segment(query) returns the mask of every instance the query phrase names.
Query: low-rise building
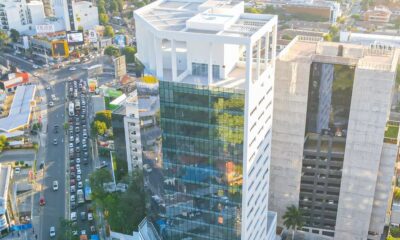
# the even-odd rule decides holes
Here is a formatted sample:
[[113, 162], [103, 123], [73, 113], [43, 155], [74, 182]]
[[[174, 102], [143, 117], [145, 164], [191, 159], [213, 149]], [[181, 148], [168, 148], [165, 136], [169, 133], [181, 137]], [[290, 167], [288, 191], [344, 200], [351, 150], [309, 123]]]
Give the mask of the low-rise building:
[[9, 201], [8, 200], [9, 192], [8, 192], [11, 175], [11, 167], [7, 165], [1, 165], [0, 163], [0, 231], [2, 231], [8, 229], [10, 224], [10, 220], [8, 210], [8, 205]]
[[388, 23], [392, 14], [392, 13], [387, 7], [383, 6], [377, 6], [372, 9], [368, 10], [364, 13], [364, 19], [365, 21], [383, 23]]

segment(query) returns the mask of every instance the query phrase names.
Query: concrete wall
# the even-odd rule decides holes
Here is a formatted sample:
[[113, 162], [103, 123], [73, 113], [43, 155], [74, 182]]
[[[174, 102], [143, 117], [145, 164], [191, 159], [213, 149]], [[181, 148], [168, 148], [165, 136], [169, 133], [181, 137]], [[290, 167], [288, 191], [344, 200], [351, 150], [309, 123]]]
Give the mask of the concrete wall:
[[349, 119], [348, 131], [342, 177], [338, 210], [337, 215], [335, 234], [335, 239], [367, 239], [375, 194], [375, 188], [379, 170], [385, 127], [389, 110], [391, 93], [394, 82], [393, 80], [394, 74], [389, 72], [373, 71], [356, 68]]
[[381, 157], [377, 182], [375, 190], [375, 194], [369, 229], [370, 232], [373, 232], [380, 236], [383, 232], [383, 230], [387, 216], [386, 215], [390, 213], [390, 207], [392, 191], [392, 181], [395, 174], [395, 170], [394, 169], [397, 156], [398, 148], [397, 144], [384, 143], [383, 146]]
[[272, 153], [269, 202], [269, 209], [278, 213], [278, 226], [282, 226], [283, 222], [282, 217], [286, 210], [287, 206], [294, 205], [298, 207], [300, 186], [305, 128], [307, 105], [309, 78], [311, 61], [308, 57], [298, 61], [292, 61], [276, 60], [276, 67], [274, 97], [274, 109], [272, 139]]

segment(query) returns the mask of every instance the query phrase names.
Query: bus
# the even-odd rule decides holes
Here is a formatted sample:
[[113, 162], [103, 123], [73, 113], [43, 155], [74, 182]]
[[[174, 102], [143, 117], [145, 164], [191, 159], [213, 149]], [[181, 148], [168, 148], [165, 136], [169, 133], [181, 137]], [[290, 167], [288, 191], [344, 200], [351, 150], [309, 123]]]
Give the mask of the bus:
[[75, 114], [74, 103], [73, 102], [69, 102], [69, 109], [68, 107], [69, 111], [69, 116], [74, 116]]

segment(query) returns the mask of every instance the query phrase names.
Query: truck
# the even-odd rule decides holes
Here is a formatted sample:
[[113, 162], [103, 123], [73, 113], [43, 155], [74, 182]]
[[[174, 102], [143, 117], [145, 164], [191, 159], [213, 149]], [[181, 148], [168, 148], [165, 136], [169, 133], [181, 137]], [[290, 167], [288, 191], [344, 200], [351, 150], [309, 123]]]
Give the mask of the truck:
[[75, 110], [79, 111], [80, 109], [80, 101], [81, 100], [77, 99], [75, 101]]
[[77, 190], [77, 201], [80, 205], [80, 203], [84, 203], [85, 202], [84, 197], [84, 195], [82, 189], [78, 189], [80, 190]]
[[73, 102], [69, 102], [69, 108], [68, 106], [69, 112], [69, 116], [74, 116], [75, 114], [74, 103]]

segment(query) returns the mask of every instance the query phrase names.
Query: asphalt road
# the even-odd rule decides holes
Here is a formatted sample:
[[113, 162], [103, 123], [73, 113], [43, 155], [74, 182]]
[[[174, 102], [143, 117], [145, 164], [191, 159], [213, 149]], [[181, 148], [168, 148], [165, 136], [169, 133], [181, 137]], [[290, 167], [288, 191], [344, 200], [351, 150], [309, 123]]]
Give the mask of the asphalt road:
[[28, 149], [26, 150], [20, 150], [4, 151], [0, 156], [0, 162], [23, 161], [25, 161], [28, 159], [34, 159], [35, 157], [35, 150]]
[[[34, 202], [34, 214], [39, 214], [40, 224], [39, 223], [38, 239], [50, 239], [49, 230], [51, 226], [55, 226], [57, 235], [61, 234], [59, 228], [60, 219], [64, 218], [69, 219], [69, 215], [71, 211], [76, 211], [78, 216], [78, 220], [77, 224], [79, 231], [84, 230], [89, 234], [90, 227], [93, 223], [89, 224], [87, 220], [82, 221], [79, 214], [83, 211], [87, 213], [88, 207], [86, 203], [80, 205], [74, 210], [69, 209], [69, 204], [70, 194], [68, 170], [70, 163], [67, 153], [68, 149], [68, 132], [64, 131], [63, 123], [68, 122], [68, 114], [66, 110], [68, 101], [66, 85], [70, 79], [78, 79], [86, 77], [86, 71], [81, 69], [81, 64], [76, 66], [77, 71], [71, 71], [67, 68], [54, 70], [50, 69], [33, 69], [33, 63], [26, 60], [21, 57], [8, 54], [4, 54], [10, 62], [22, 70], [29, 72], [36, 77], [44, 88], [50, 86], [50, 90], [46, 90], [47, 103], [50, 101], [52, 93], [59, 99], [53, 103], [56, 105], [47, 108], [47, 121], [43, 121], [43, 123], [47, 122], [46, 133], [41, 135], [41, 142], [45, 143], [39, 153], [43, 152], [42, 156], [37, 157], [42, 159], [37, 161], [44, 161], [45, 169], [42, 191], [36, 195]], [[89, 164], [85, 165], [81, 164], [82, 174], [82, 183], [87, 179], [93, 167], [89, 153]], [[99, 57], [83, 65], [91, 65], [101, 62], [103, 57]], [[58, 181], [59, 185], [58, 191], [53, 191], [52, 187], [54, 179]], [[39, 207], [39, 198], [44, 197], [47, 203], [43, 206]], [[59, 126], [58, 134], [54, 132], [55, 124]], [[79, 135], [82, 140], [82, 123], [80, 126], [81, 130]], [[26, 157], [26, 154], [20, 153], [20, 157]], [[88, 132], [90, 132], [87, 120], [86, 123]], [[83, 160], [83, 151], [80, 152], [81, 158]], [[54, 139], [57, 139], [57, 144], [53, 144]], [[86, 102], [89, 104], [87, 97], [85, 96]], [[18, 154], [13, 157], [18, 159]]]

